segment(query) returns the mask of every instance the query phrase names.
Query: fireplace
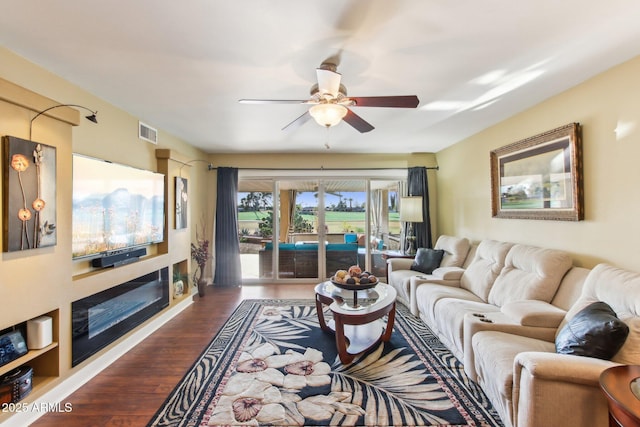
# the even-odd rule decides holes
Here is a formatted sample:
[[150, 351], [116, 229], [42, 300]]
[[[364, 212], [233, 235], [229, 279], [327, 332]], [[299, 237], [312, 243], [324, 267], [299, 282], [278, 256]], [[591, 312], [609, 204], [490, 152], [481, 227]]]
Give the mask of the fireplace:
[[169, 290], [168, 267], [159, 270], [74, 302], [72, 304], [72, 366], [75, 366], [145, 321], [169, 305]]

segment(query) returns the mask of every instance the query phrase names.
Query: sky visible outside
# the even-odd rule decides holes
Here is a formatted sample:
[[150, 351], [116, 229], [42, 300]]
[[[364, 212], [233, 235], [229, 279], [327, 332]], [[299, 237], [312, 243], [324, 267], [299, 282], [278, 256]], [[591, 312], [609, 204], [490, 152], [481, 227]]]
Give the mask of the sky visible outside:
[[[362, 206], [366, 200], [366, 192], [341, 192], [342, 198], [348, 207], [349, 204], [349, 199], [352, 199], [351, 204], [354, 206]], [[310, 206], [317, 206], [317, 198], [314, 196], [315, 192], [303, 192], [297, 194], [297, 203], [303, 207]], [[333, 194], [325, 193], [325, 206], [337, 205], [340, 201], [340, 197]]]

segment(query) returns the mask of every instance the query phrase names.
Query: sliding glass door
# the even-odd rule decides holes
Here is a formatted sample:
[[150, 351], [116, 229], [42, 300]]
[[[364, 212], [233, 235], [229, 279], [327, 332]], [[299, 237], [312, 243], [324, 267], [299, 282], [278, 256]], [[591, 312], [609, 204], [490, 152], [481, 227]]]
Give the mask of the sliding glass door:
[[[280, 199], [280, 210], [279, 245], [280, 278], [311, 279], [318, 279], [319, 264], [319, 252], [322, 248], [319, 243], [322, 236], [321, 219], [319, 213], [319, 194], [318, 180], [278, 180]], [[282, 273], [284, 268], [287, 272], [286, 277]]]
[[402, 179], [353, 178], [355, 177], [275, 177], [268, 179], [241, 179], [239, 184], [238, 207], [243, 282], [287, 281], [304, 282], [325, 280], [330, 277], [339, 269], [344, 269], [356, 264], [384, 279], [386, 262], [383, 258], [384, 251], [398, 249], [400, 229], [397, 209]]
[[324, 278], [331, 277], [338, 269], [346, 269], [350, 266], [360, 264], [360, 253], [367, 231], [367, 203], [366, 180], [349, 178], [341, 179], [333, 179], [323, 180], [325, 225], [327, 232], [325, 251], [326, 268], [324, 272]]
[[367, 270], [383, 280], [386, 280], [386, 259], [382, 256], [389, 251], [394, 252], [400, 249], [401, 224], [399, 220], [398, 207], [398, 202], [401, 191], [402, 182], [397, 180], [379, 180], [371, 179], [369, 193], [369, 201], [370, 210], [369, 221], [370, 231], [365, 263]]
[[270, 180], [240, 180], [238, 195], [238, 226], [241, 257], [242, 275], [243, 280], [248, 279], [257, 279], [261, 278], [272, 279], [273, 275], [271, 252], [265, 252], [264, 248], [268, 248], [272, 241], [274, 223], [273, 219], [274, 209], [274, 182]]

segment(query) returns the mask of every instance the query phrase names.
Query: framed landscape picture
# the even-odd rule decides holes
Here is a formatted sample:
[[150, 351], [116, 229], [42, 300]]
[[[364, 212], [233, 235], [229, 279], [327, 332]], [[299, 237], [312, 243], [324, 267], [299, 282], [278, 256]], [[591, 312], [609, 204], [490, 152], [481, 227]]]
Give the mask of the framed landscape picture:
[[511, 218], [578, 221], [584, 219], [583, 204], [583, 187], [580, 124], [572, 123], [544, 133], [519, 141], [492, 151], [490, 156], [492, 183], [492, 216], [499, 218]]

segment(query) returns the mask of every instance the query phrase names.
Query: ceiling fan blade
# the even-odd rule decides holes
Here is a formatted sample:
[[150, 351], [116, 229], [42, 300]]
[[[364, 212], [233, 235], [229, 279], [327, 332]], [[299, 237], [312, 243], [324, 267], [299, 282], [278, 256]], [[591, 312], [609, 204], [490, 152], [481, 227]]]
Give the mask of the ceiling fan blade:
[[347, 113], [343, 120], [360, 132], [365, 133], [370, 131], [375, 128], [369, 123], [349, 109], [347, 109]]
[[408, 108], [416, 108], [419, 103], [418, 97], [414, 95], [408, 96], [385, 96], [363, 97], [347, 97], [354, 102], [353, 106], [362, 107], [385, 107]]
[[331, 70], [320, 68], [316, 69], [318, 84], [318, 89], [321, 94], [326, 93], [330, 93], [333, 97], [337, 97], [340, 87], [341, 78], [341, 74]]
[[309, 100], [278, 100], [256, 99], [241, 99], [237, 102], [247, 104], [300, 104], [307, 103]]
[[283, 127], [282, 130], [285, 130], [290, 131], [299, 128], [311, 118], [311, 116], [307, 110], [306, 112], [301, 115], [291, 122]]

